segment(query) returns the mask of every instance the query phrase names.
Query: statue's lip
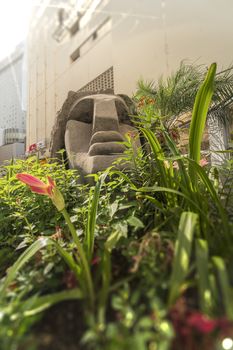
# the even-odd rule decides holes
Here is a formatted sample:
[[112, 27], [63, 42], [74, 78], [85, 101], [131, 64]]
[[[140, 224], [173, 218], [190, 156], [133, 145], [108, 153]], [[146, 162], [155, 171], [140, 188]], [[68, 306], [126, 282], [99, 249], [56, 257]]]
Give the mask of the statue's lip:
[[98, 131], [93, 134], [90, 141], [90, 145], [97, 144], [95, 143], [118, 142], [123, 142], [124, 140], [121, 134], [117, 131], [111, 130], [107, 130], [109, 131]]
[[108, 142], [101, 142], [95, 143], [90, 146], [88, 154], [89, 156], [104, 155], [115, 155], [122, 154], [125, 150], [125, 146], [115, 141], [112, 141]]

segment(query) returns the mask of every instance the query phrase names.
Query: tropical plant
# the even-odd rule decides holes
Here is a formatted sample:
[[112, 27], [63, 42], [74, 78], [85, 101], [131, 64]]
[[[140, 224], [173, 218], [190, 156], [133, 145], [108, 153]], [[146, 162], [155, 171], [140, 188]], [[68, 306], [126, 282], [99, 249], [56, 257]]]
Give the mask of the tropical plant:
[[[150, 102], [157, 118], [154, 117], [152, 121], [152, 128], [158, 117], [163, 119], [164, 125], [169, 129], [173, 127], [175, 121], [181, 115], [192, 110], [196, 94], [201, 83], [204, 79], [206, 72], [206, 67], [203, 65], [190, 64], [182, 61], [178, 69], [165, 79], [162, 76], [158, 81], [158, 83], [151, 81], [147, 82], [139, 79], [138, 88], [135, 94], [135, 99], [139, 104], [139, 108], [146, 104], [145, 102]], [[212, 101], [209, 112], [219, 110], [219, 108], [224, 109], [224, 113], [220, 113], [226, 118], [230, 118], [229, 109], [226, 108], [232, 100], [233, 94], [233, 68], [231, 65], [229, 68], [217, 73], [214, 82], [214, 89]], [[140, 119], [148, 119], [148, 115], [144, 112]]]
[[[135, 149], [137, 133], [127, 134], [124, 143], [126, 151], [119, 161], [104, 173], [94, 175], [95, 186], [77, 185], [77, 176], [74, 171], [64, 169], [62, 164], [41, 164], [37, 161], [15, 162], [8, 166], [0, 184], [2, 196], [0, 205], [4, 212], [11, 214], [3, 222], [5, 236], [8, 226], [12, 232], [3, 241], [9, 245], [3, 247], [10, 249], [9, 238], [19, 250], [7, 259], [1, 255], [3, 277], [0, 284], [1, 322], [0, 341], [5, 333], [4, 350], [13, 350], [21, 343], [24, 349], [28, 344], [21, 341], [40, 314], [52, 306], [56, 308], [61, 301], [82, 300], [76, 304], [73, 317], [80, 319], [81, 336], [78, 344], [73, 344], [74, 348], [79, 347], [86, 350], [148, 349], [171, 350], [206, 348], [207, 341], [211, 349], [216, 346], [216, 341], [230, 335], [233, 328], [232, 283], [231, 279], [233, 226], [229, 219], [232, 211], [231, 178], [227, 179], [227, 185], [221, 187], [217, 181], [218, 175], [207, 162], [201, 159], [200, 146], [205, 122], [213, 91], [216, 65], [212, 64], [197, 94], [193, 110], [189, 141], [189, 153], [186, 157], [180, 152], [165, 125], [166, 120], [156, 114], [152, 97], [141, 105], [142, 116], [139, 131], [145, 142], [142, 148]], [[30, 334], [32, 347], [40, 348], [38, 330], [31, 328]], [[70, 278], [68, 282], [52, 283], [50, 279], [62, 281], [64, 274]], [[25, 240], [29, 225], [32, 229], [30, 239]], [[16, 225], [11, 217], [17, 213], [19, 221]], [[14, 330], [16, 337], [6, 334], [9, 328]], [[150, 126], [156, 121], [159, 133]], [[28, 185], [20, 184], [17, 178]]]
[[[229, 220], [226, 209], [223, 204], [222, 200], [206, 171], [199, 163], [200, 159], [201, 142], [208, 109], [212, 98], [216, 65], [212, 64], [203, 83], [198, 92], [194, 104], [189, 137], [189, 153], [188, 158], [182, 155], [160, 120], [160, 128], [167, 146], [167, 150], [163, 150], [158, 139], [153, 131], [147, 127], [140, 127], [151, 149], [151, 161], [156, 165], [147, 177], [150, 184], [152, 179], [156, 179], [152, 186], [138, 187], [134, 181], [118, 173], [130, 186], [131, 190], [140, 193], [140, 197], [152, 203], [158, 216], [167, 218], [170, 209], [170, 219], [174, 221], [174, 209], [178, 208], [187, 211], [187, 219], [182, 212], [177, 241], [177, 246], [173, 271], [171, 279], [171, 287], [169, 297], [169, 306], [174, 302], [182, 289], [182, 282], [189, 272], [189, 261], [192, 249], [194, 227], [196, 231], [196, 238], [205, 239], [196, 242], [197, 250], [197, 262], [200, 297], [202, 311], [211, 314], [214, 309], [210, 302], [212, 293], [209, 286], [208, 270], [201, 269], [200, 264], [202, 260], [208, 264], [208, 246], [211, 255], [220, 254], [226, 257], [231, 255], [231, 244], [233, 237], [233, 227]], [[227, 289], [226, 296], [231, 292], [227, 280], [227, 274], [225, 274], [226, 281], [219, 283]], [[229, 303], [225, 310], [230, 316], [232, 308]], [[183, 229], [183, 222], [188, 222]], [[219, 262], [223, 270], [225, 266]], [[166, 220], [163, 226], [167, 225]], [[215, 260], [220, 261], [221, 257]], [[156, 171], [156, 176], [152, 173]]]

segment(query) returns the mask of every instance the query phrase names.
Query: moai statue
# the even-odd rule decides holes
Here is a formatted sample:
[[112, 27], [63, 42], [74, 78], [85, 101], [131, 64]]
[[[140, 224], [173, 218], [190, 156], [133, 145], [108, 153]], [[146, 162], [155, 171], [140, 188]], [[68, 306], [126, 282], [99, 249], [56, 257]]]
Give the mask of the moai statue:
[[[129, 116], [132, 111], [133, 102], [127, 96], [104, 93], [100, 94], [90, 93], [69, 93], [68, 98], [59, 113], [52, 133], [51, 144], [51, 157], [57, 157], [56, 152], [65, 147], [70, 167], [79, 169], [82, 175], [92, 174], [105, 169], [109, 166], [124, 152], [125, 148], [120, 142], [124, 141], [126, 133], [135, 133], [136, 129], [133, 126]], [[136, 146], [140, 146], [140, 141], [138, 140]]]

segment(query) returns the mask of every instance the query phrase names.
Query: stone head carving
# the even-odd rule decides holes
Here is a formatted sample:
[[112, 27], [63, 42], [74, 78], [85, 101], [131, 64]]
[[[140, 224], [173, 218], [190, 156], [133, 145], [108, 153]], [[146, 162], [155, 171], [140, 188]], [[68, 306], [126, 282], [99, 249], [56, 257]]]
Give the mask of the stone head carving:
[[[84, 96], [77, 96], [74, 102], [69, 104], [69, 110], [65, 118], [60, 120], [60, 132], [59, 129], [59, 122], [57, 121], [52, 137], [52, 144], [51, 151], [52, 154], [65, 146], [69, 161], [70, 167], [79, 169], [83, 175], [94, 173], [98, 171], [106, 169], [117, 158], [124, 152], [124, 146], [118, 142], [124, 141], [125, 134], [129, 132], [135, 131], [129, 117], [129, 108], [123, 98], [118, 95], [108, 94], [93, 94]], [[59, 135], [62, 140], [57, 143]], [[138, 140], [138, 145], [141, 143]]]

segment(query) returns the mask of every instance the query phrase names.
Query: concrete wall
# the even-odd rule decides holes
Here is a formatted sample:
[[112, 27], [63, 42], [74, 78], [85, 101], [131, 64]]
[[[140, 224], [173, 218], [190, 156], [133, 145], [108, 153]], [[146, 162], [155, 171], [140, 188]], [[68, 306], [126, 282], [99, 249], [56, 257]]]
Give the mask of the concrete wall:
[[[58, 25], [57, 16], [58, 9], [53, 7], [47, 9], [39, 19], [34, 15], [28, 40], [28, 65], [29, 69], [28, 94], [27, 145], [46, 139], [48, 143], [57, 111], [61, 108], [69, 90], [78, 90], [112, 66], [114, 70], [114, 87], [116, 93], [125, 93], [131, 95], [136, 88], [137, 81], [141, 77], [147, 80], [158, 79], [161, 74], [167, 75], [178, 67], [181, 60], [185, 59], [208, 65], [213, 61], [217, 61], [219, 70], [233, 62], [233, 48], [232, 44], [233, 30], [232, 18], [233, 8], [233, 0], [101, 0], [83, 28], [71, 37], [67, 31], [59, 43], [51, 37]], [[107, 20], [109, 25], [102, 34], [94, 40], [88, 40], [86, 44], [82, 46], [86, 39]], [[57, 6], [64, 6], [69, 14], [75, 13], [75, 8], [72, 9], [72, 1], [65, 1], [59, 0]], [[80, 58], [73, 62], [69, 56], [81, 45]], [[85, 22], [85, 15], [81, 21]]]
[[24, 143], [14, 143], [8, 145], [0, 146], [0, 164], [3, 164], [5, 160], [6, 161], [9, 161], [13, 158], [20, 158], [24, 156], [25, 152], [25, 147]]

